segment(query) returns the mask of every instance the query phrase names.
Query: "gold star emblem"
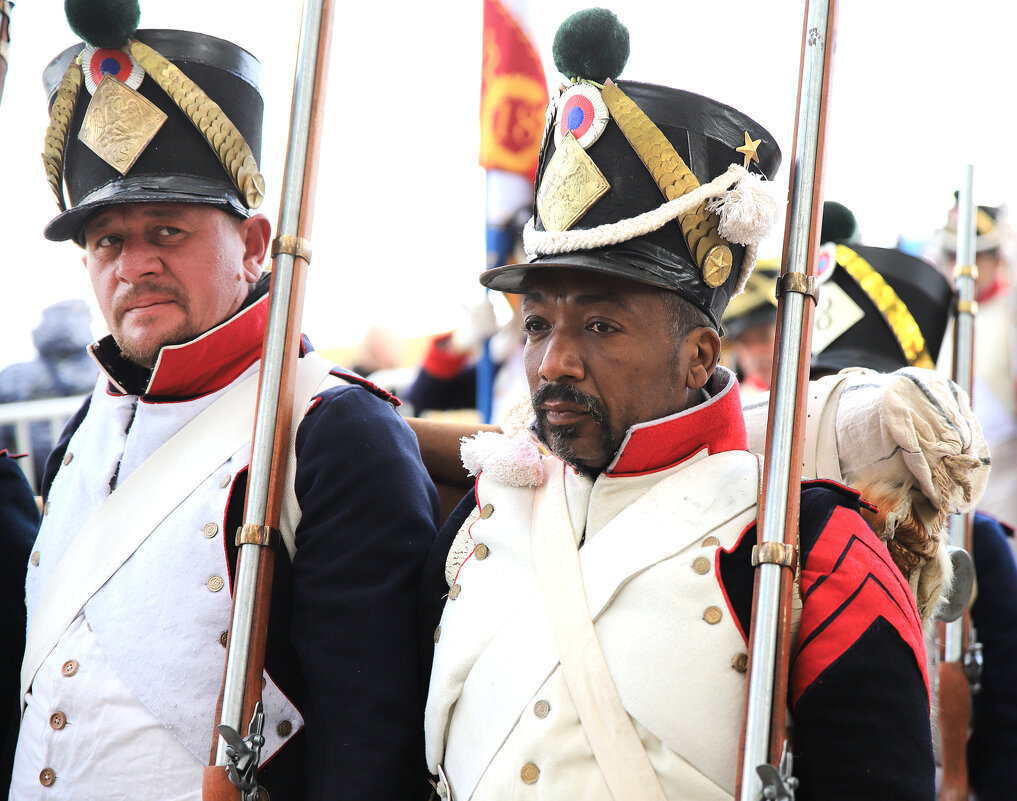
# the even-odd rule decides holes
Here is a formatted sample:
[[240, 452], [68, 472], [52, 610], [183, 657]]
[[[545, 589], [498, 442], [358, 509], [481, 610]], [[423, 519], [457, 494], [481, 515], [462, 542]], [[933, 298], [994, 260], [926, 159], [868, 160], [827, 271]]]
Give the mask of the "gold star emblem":
[[743, 154], [745, 158], [744, 165], [745, 169], [748, 169], [750, 161], [759, 163], [757, 149], [761, 142], [761, 139], [752, 140], [747, 132], [744, 132], [745, 144], [737, 148], [736, 151]]

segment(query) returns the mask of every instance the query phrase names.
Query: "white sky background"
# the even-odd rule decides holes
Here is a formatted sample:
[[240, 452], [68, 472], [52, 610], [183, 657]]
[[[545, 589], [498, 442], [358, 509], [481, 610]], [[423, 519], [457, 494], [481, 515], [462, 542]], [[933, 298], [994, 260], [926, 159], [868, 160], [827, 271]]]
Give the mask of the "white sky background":
[[[478, 298], [476, 277], [483, 266], [484, 176], [478, 165], [481, 1], [465, 0], [432, 3], [393, 1], [337, 4], [304, 327], [318, 348], [355, 344], [370, 324], [383, 324], [401, 338], [448, 330], [459, 320], [462, 304]], [[825, 194], [854, 210], [867, 244], [893, 246], [899, 233], [920, 238], [942, 224], [966, 162], [975, 164], [975, 196], [980, 204], [1006, 202], [1015, 178], [1013, 13], [1003, 0], [841, 0], [827, 143]], [[785, 193], [791, 156], [805, 0], [717, 0], [701, 3], [625, 0], [610, 6], [630, 29], [632, 53], [622, 77], [674, 86], [708, 95], [750, 115], [775, 136], [785, 156], [776, 181]], [[18, 0], [12, 15], [10, 65], [0, 109], [3, 190], [0, 194], [0, 366], [33, 358], [30, 334], [46, 305], [75, 296], [94, 304], [77, 245], [45, 241], [41, 228], [58, 211], [39, 159], [48, 118], [40, 78], [47, 61], [77, 40], [65, 22], [61, 0]], [[263, 212], [277, 222], [300, 13], [297, 0], [142, 0], [141, 26], [193, 29], [232, 40], [253, 52], [265, 66], [266, 127], [261, 164], [269, 186]], [[561, 0], [532, 0], [535, 33], [552, 88], [561, 80], [549, 58], [554, 31], [565, 15], [591, 4]], [[759, 255], [779, 258], [783, 232], [777, 230]], [[94, 311], [95, 334], [105, 333], [99, 311]]]

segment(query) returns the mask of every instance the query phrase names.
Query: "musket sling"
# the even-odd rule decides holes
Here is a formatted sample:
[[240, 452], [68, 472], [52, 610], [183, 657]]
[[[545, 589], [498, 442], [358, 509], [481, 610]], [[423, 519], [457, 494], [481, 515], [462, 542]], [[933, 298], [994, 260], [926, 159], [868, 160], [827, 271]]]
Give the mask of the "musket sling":
[[[130, 557], [170, 513], [195, 489], [195, 477], [205, 478], [251, 439], [259, 376], [257, 371], [210, 405], [161, 446], [109, 495], [71, 543], [45, 586], [29, 626], [21, 675], [21, 703], [24, 710], [24, 699], [40, 666], [85, 604]], [[294, 408], [304, 410], [331, 369], [331, 363], [311, 352], [298, 361]], [[292, 488], [293, 464], [288, 464], [283, 519], [283, 539], [292, 558], [293, 548], [292, 516], [285, 509], [296, 504]], [[290, 434], [290, 454], [294, 451], [295, 432], [301, 418], [295, 414]]]
[[567, 508], [564, 481], [564, 464], [536, 492], [533, 515], [533, 549], [536, 571], [563, 673], [583, 728], [614, 801], [666, 801], [666, 796], [630, 718], [623, 706], [599, 642], [589, 610], [576, 541]]

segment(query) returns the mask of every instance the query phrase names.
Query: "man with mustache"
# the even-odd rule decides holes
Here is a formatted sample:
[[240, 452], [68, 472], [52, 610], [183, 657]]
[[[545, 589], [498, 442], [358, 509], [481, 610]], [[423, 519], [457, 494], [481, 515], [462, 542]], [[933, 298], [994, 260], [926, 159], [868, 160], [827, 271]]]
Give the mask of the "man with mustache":
[[[21, 677], [23, 713], [13, 769], [12, 797], [198, 799], [215, 732], [231, 614], [231, 597], [250, 461], [255, 398], [268, 310], [268, 274], [261, 271], [272, 233], [266, 216], [254, 212], [260, 187], [256, 172], [263, 124], [258, 61], [233, 43], [186, 31], [135, 30], [86, 4], [70, 23], [92, 45], [71, 47], [52, 62], [45, 75], [53, 111], [46, 152], [48, 172], [63, 209], [46, 227], [47, 238], [78, 243], [110, 335], [89, 347], [102, 372], [90, 398], [68, 426], [48, 464], [43, 521], [27, 565], [28, 638]], [[418, 674], [417, 599], [420, 572], [436, 531], [437, 499], [412, 435], [387, 392], [315, 355], [302, 341], [274, 580], [262, 696], [265, 715], [258, 798], [426, 798], [420, 743], [421, 693]], [[147, 114], [120, 120], [135, 135], [106, 150], [92, 127], [119, 109], [144, 108]], [[196, 85], [178, 108], [168, 66], [151, 67], [164, 58]], [[108, 47], [119, 30], [125, 48]], [[71, 204], [63, 210], [64, 182]], [[146, 69], [134, 57], [147, 52]]]
[[[729, 107], [689, 92], [617, 79], [628, 51], [628, 33], [602, 8], [567, 19], [555, 40], [556, 64], [569, 82], [551, 104], [538, 167], [534, 217], [525, 234], [529, 261], [488, 270], [480, 279], [488, 288], [521, 294], [531, 408], [497, 432], [483, 432], [462, 445], [463, 462], [477, 477], [476, 487], [444, 525], [427, 564], [423, 594], [425, 628], [433, 627], [433, 659], [425, 717], [427, 759], [439, 797], [458, 799], [732, 799], [735, 789], [744, 704], [759, 472], [757, 457], [748, 451], [737, 381], [720, 366], [719, 321], [730, 297], [742, 287], [767, 226], [761, 176], [773, 176], [780, 158], [774, 140], [758, 123]], [[859, 512], [866, 502], [839, 484], [803, 484], [796, 578], [795, 641], [788, 692], [797, 798], [932, 799], [934, 792], [928, 684], [918, 609], [907, 583]]]

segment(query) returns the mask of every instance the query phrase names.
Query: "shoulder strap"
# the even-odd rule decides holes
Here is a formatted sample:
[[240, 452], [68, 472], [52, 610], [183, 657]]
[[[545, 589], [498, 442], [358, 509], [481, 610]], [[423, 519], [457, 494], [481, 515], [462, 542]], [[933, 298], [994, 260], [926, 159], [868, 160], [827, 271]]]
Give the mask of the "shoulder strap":
[[[215, 401], [168, 440], [108, 496], [70, 544], [43, 591], [29, 625], [21, 677], [21, 698], [25, 695], [39, 667], [84, 605], [142, 544], [164, 519], [194, 490], [196, 480], [203, 480], [251, 439], [259, 376], [256, 372]], [[322, 357], [316, 357], [298, 369], [295, 399], [303, 410], [332, 367]], [[288, 495], [292, 496], [293, 464], [287, 465]], [[292, 548], [294, 524], [291, 508], [288, 548]], [[295, 418], [291, 427], [291, 454], [299, 417]], [[299, 520], [299, 509], [294, 495], [289, 506], [296, 508]], [[194, 442], [202, 442], [202, 448], [194, 448]], [[109, 531], [117, 531], [117, 537], [109, 537]]]
[[295, 446], [298, 427], [312, 398], [329, 386], [337, 386], [344, 382], [342, 378], [330, 375], [333, 365], [325, 358], [312, 351], [307, 353], [299, 360], [295, 387], [293, 409], [293, 418], [290, 431], [289, 450], [280, 516], [280, 535], [291, 561], [296, 553], [295, 538], [295, 531], [301, 516], [301, 510], [294, 489], [296, 462]]
[[576, 541], [567, 507], [562, 464], [536, 492], [532, 530], [535, 566], [563, 673], [591, 748], [615, 801], [667, 801], [664, 792], [629, 716], [623, 706], [599, 642], [589, 610]]

